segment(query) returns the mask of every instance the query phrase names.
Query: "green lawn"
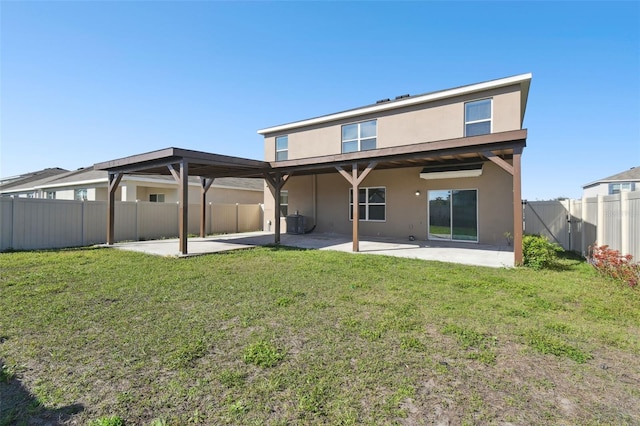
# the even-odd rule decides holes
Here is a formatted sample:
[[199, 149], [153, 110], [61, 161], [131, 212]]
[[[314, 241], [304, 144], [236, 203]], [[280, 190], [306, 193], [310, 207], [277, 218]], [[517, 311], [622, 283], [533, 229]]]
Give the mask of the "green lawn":
[[109, 249], [98, 249], [0, 254], [0, 425], [35, 424], [58, 416], [81, 425], [109, 416], [121, 417], [127, 425], [240, 424], [481, 424], [509, 422], [515, 424], [640, 424], [640, 292], [597, 277], [589, 266], [577, 260], [565, 260], [557, 270], [493, 269], [379, 256], [320, 251], [261, 248], [178, 260]]

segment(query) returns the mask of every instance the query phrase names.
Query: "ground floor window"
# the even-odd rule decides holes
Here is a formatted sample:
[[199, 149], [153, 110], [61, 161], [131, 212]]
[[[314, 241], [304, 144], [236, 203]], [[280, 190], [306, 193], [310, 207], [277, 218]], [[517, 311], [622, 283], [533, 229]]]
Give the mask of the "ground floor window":
[[478, 242], [477, 194], [477, 190], [436, 190], [428, 192], [428, 238], [434, 240], [471, 241]]
[[56, 192], [54, 191], [47, 191], [46, 194], [46, 198], [49, 199], [56, 199]]
[[81, 188], [83, 189], [76, 189], [74, 192], [74, 198], [75, 200], [86, 201], [88, 198], [88, 190], [85, 188]]
[[[358, 198], [359, 214], [358, 212], [359, 221], [386, 221], [386, 188], [382, 187], [372, 187], [370, 188], [359, 188]], [[353, 189], [349, 189], [349, 220], [353, 220]]]
[[149, 194], [149, 201], [152, 202], [157, 202], [161, 203], [165, 202], [165, 194]]
[[288, 190], [282, 190], [280, 193], [280, 211], [281, 217], [286, 217], [288, 214]]

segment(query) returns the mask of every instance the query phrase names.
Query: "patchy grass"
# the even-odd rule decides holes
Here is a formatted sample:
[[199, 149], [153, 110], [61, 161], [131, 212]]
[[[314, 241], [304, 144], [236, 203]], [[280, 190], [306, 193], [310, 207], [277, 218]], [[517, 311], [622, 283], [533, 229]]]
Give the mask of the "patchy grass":
[[270, 248], [255, 249], [179, 260], [105, 249], [7, 253], [0, 257], [0, 425], [37, 424], [61, 417], [69, 424], [110, 424], [162, 425], [201, 424], [491, 424], [640, 424], [640, 292], [598, 277], [588, 265], [574, 259], [562, 259], [556, 270], [494, 269], [380, 256]]

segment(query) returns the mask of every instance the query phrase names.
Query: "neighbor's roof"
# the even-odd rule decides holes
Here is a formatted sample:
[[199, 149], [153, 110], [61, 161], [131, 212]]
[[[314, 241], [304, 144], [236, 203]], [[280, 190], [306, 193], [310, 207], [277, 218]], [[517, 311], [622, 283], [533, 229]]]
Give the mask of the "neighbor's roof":
[[412, 96], [407, 95], [395, 97], [395, 100], [385, 99], [375, 104], [309, 119], [289, 123], [258, 130], [258, 133], [262, 135], [313, 125], [374, 113], [390, 110], [452, 97], [464, 95], [517, 84], [521, 85], [523, 95], [521, 99], [521, 122], [523, 121], [526, 107], [532, 74], [528, 73], [519, 75], [443, 90]]
[[640, 166], [636, 166], [638, 167], [633, 167], [628, 170], [621, 172], [616, 174], [587, 184], [582, 187], [587, 189], [588, 187], [603, 183], [622, 182], [640, 181]]
[[45, 182], [55, 178], [60, 175], [68, 172], [68, 170], [56, 167], [52, 168], [48, 168], [34, 172], [30, 172], [15, 176], [3, 178], [0, 181], [0, 192], [7, 192], [10, 190], [14, 192], [19, 189], [26, 190], [32, 189], [37, 183]]

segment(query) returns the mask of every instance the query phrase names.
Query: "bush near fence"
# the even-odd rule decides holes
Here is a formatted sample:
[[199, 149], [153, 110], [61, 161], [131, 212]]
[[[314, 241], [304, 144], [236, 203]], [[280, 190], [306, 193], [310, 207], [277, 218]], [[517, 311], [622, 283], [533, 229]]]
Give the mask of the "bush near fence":
[[[20, 198], [0, 198], [0, 251], [46, 249], [83, 246], [106, 243], [107, 201], [78, 201]], [[178, 204], [141, 202], [115, 202], [115, 241], [161, 239], [178, 237]], [[259, 204], [252, 205], [236, 204], [208, 204], [206, 208], [206, 217], [205, 228], [207, 234], [236, 233], [262, 230], [263, 205]], [[199, 234], [200, 224], [200, 204], [190, 204], [188, 211], [188, 233]]]

